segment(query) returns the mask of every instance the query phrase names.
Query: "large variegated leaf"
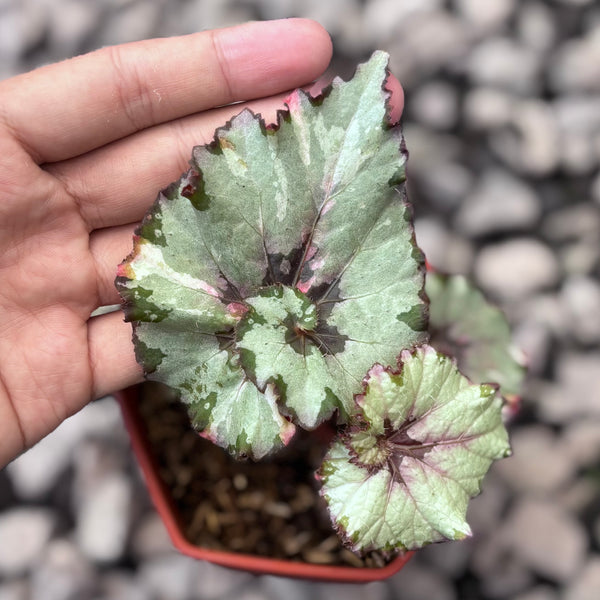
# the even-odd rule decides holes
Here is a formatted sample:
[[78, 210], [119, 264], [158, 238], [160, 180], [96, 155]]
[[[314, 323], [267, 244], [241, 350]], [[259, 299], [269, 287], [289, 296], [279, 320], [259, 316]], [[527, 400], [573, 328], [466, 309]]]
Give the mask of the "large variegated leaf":
[[137, 356], [147, 375], [178, 390], [200, 432], [237, 454], [262, 455], [288, 441], [295, 423], [310, 430], [338, 410], [343, 419], [354, 409], [353, 395], [360, 391], [364, 374], [375, 363], [392, 364], [401, 350], [424, 341], [426, 327], [422, 257], [416, 246], [402, 187], [406, 160], [400, 128], [386, 125], [388, 92], [384, 89], [388, 56], [378, 51], [348, 83], [337, 79], [325, 94], [315, 100], [299, 89], [290, 95], [275, 127], [266, 127], [261, 118], [246, 109], [217, 132], [211, 145], [194, 148], [191, 170], [161, 194], [136, 233], [133, 252], [121, 266], [116, 283], [124, 299], [127, 320], [134, 322]]
[[457, 359], [458, 365], [462, 372], [476, 383], [492, 382], [498, 384], [503, 395], [509, 397], [519, 394], [525, 373], [524, 358], [512, 343], [509, 325], [503, 313], [496, 307], [487, 302], [482, 293], [462, 275], [447, 276], [428, 271], [426, 278], [426, 292], [430, 300], [430, 321], [429, 328], [432, 345]]
[[455, 362], [425, 345], [413, 352], [405, 351], [401, 354], [399, 372], [376, 364], [365, 378], [365, 392], [356, 398], [361, 411], [362, 425], [335, 442], [326, 456], [321, 471], [324, 495], [334, 524], [355, 551], [366, 551], [372, 549], [414, 549], [445, 539], [461, 539], [471, 534], [465, 519], [468, 499], [479, 493], [481, 481], [493, 460], [507, 456], [510, 452], [508, 437], [501, 418], [502, 401], [493, 386], [472, 384], [457, 370]]

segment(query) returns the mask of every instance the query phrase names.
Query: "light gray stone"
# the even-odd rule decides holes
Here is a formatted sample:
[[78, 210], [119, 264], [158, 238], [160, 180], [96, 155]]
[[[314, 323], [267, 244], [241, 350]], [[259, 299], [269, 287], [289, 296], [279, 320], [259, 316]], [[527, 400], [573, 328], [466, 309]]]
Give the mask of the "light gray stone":
[[474, 549], [474, 545], [471, 540], [465, 540], [461, 542], [453, 544], [433, 544], [424, 548], [419, 551], [419, 560], [428, 564], [434, 569], [438, 570], [451, 579], [455, 580], [462, 576], [467, 568]]
[[600, 90], [600, 27], [595, 27], [584, 37], [572, 38], [560, 45], [555, 54], [549, 71], [549, 80], [554, 89], [559, 92], [588, 92]]
[[560, 162], [560, 133], [554, 111], [548, 103], [535, 99], [529, 99], [515, 103], [507, 127], [491, 133], [489, 140], [490, 146], [502, 161], [517, 172], [535, 176], [544, 176], [554, 172]]
[[523, 352], [527, 369], [528, 375], [540, 375], [544, 373], [548, 362], [551, 340], [549, 328], [544, 324], [532, 319], [525, 319], [517, 323], [513, 331], [513, 338], [515, 346]]
[[393, 590], [393, 598], [396, 600], [456, 600], [457, 598], [454, 588], [449, 579], [429, 567], [421, 565], [419, 560], [411, 559], [401, 571], [389, 580]]
[[514, 97], [511, 93], [491, 87], [477, 87], [467, 90], [464, 100], [463, 109], [465, 121], [468, 126], [474, 129], [480, 129], [484, 130], [500, 128], [509, 124], [512, 118], [512, 115], [516, 101]]
[[559, 270], [556, 258], [551, 250], [541, 242], [526, 238], [521, 238], [486, 246], [481, 252], [475, 262], [475, 272], [477, 279], [483, 288], [497, 297], [507, 299], [521, 299], [536, 292], [555, 286], [559, 280]]
[[83, 491], [80, 487], [76, 512], [76, 528], [75, 533], [77, 542], [83, 552], [91, 559], [100, 562], [113, 562], [121, 558], [126, 548], [129, 533], [132, 492], [131, 482], [123, 473], [117, 471], [107, 474], [95, 481], [93, 485], [88, 485]]
[[[371, 40], [380, 40], [389, 38], [394, 32], [395, 29], [413, 18], [415, 14], [423, 12], [427, 14], [437, 14], [437, 10], [443, 2], [440, 0], [406, 0], [402, 2], [398, 2], [395, 0], [372, 0], [365, 5], [363, 16], [363, 26]], [[297, 0], [292, 0], [291, 4], [293, 7], [297, 5]]]
[[562, 143], [560, 151], [561, 163], [563, 168], [566, 173], [573, 176], [586, 175], [594, 172], [597, 166], [598, 162], [593, 138], [586, 134], [568, 132], [562, 136]]
[[585, 344], [593, 344], [600, 341], [600, 284], [592, 278], [583, 276], [571, 276], [565, 280], [561, 293], [561, 298], [567, 317], [571, 334], [576, 340]]
[[563, 133], [574, 132], [580, 134], [590, 135], [591, 133], [600, 129], [600, 96], [594, 95], [576, 94], [562, 95], [554, 101], [553, 106], [555, 111], [558, 124]]
[[486, 597], [502, 600], [508, 598], [512, 598], [517, 594], [529, 588], [534, 583], [534, 577], [530, 570], [514, 557], [503, 557], [496, 561], [487, 569], [480, 573], [482, 581], [482, 590]]
[[466, 69], [471, 81], [476, 85], [492, 86], [520, 93], [531, 93], [536, 91], [540, 84], [541, 62], [537, 52], [507, 37], [488, 37], [470, 52], [467, 59]]
[[415, 220], [415, 232], [417, 243], [424, 253], [430, 264], [435, 268], [448, 273], [462, 273], [469, 272], [473, 259], [473, 250], [469, 243], [444, 227], [438, 220], [427, 218]]
[[80, 53], [86, 42], [98, 27], [103, 11], [102, 3], [83, 3], [76, 0], [61, 0], [57, 2], [47, 2], [50, 46], [56, 59], [66, 58]]
[[52, 534], [55, 524], [55, 515], [46, 508], [13, 508], [0, 514], [0, 577], [10, 577], [19, 575], [31, 569], [42, 553]]
[[564, 592], [563, 600], [597, 600], [600, 587], [600, 555], [594, 553], [589, 559], [582, 570], [574, 581], [570, 583]]
[[89, 597], [94, 591], [96, 583], [96, 575], [90, 563], [84, 558], [79, 550], [70, 542], [64, 539], [57, 539], [50, 543], [33, 571], [31, 579], [31, 600], [72, 600]]
[[558, 32], [558, 25], [555, 17], [555, 13], [550, 6], [542, 1], [535, 1], [524, 4], [522, 2], [517, 15], [516, 26], [519, 37], [522, 42], [529, 47], [539, 52], [546, 52], [552, 49], [557, 40]]
[[542, 576], [553, 581], [564, 583], [572, 579], [577, 573], [588, 547], [587, 535], [581, 524], [564, 510], [547, 501], [525, 499], [518, 502], [507, 521], [502, 531], [504, 542], [526, 565]]
[[504, 231], [525, 230], [533, 227], [540, 217], [541, 211], [541, 204], [534, 190], [523, 181], [502, 170], [495, 169], [486, 171], [479, 182], [461, 206], [456, 217], [456, 228], [470, 236], [475, 236]]
[[[145, 583], [126, 572], [118, 570], [112, 570], [103, 576], [99, 584], [99, 593], [94, 598], [94, 600], [153, 600], [156, 598], [151, 595]], [[73, 600], [78, 600], [74, 597]]]
[[[155, 36], [158, 28], [162, 9], [161, 2], [141, 2], [137, 1], [129, 4], [119, 11], [111, 13], [105, 25], [100, 32], [100, 44], [105, 45], [111, 45], [146, 39]], [[207, 22], [197, 25], [198, 29], [209, 26]]]
[[413, 173], [427, 175], [444, 163], [455, 162], [464, 149], [462, 143], [454, 136], [448, 134], [432, 131], [414, 122], [409, 122], [404, 127], [404, 134], [408, 148], [410, 148], [410, 165]]
[[183, 555], [174, 554], [155, 558], [143, 562], [138, 574], [139, 580], [149, 591], [153, 599], [160, 600], [189, 600], [196, 588], [196, 583], [198, 563], [192, 559]]
[[483, 3], [479, 0], [457, 0], [456, 7], [459, 14], [465, 18], [470, 25], [475, 27], [484, 32], [492, 31], [498, 28], [508, 20], [512, 14], [515, 8], [516, 0], [497, 0], [492, 3]]
[[[394, 34], [386, 45], [391, 57], [391, 70], [407, 88], [413, 87], [441, 67], [456, 63], [466, 55], [476, 32], [457, 16], [445, 11], [421, 11], [413, 14], [408, 18], [395, 22]], [[381, 18], [389, 20], [389, 15], [382, 13]], [[390, 2], [400, 7], [404, 2]], [[377, 45], [381, 44], [381, 37]]]
[[86, 437], [111, 437], [118, 440], [124, 440], [126, 435], [124, 430], [118, 405], [111, 396], [92, 403], [65, 421], [54, 431], [32, 448], [9, 464], [7, 469], [16, 492], [22, 499], [37, 499], [48, 493], [59, 477], [71, 464], [77, 445]]
[[600, 172], [594, 178], [591, 187], [591, 196], [594, 201], [597, 205], [600, 205]]
[[132, 535], [131, 546], [132, 551], [135, 556], [142, 560], [153, 556], [173, 552], [173, 545], [163, 522], [159, 515], [155, 512], [151, 511], [141, 519]]
[[466, 197], [473, 185], [473, 176], [470, 170], [461, 164], [454, 162], [442, 162], [433, 168], [421, 173], [418, 179], [420, 191], [429, 199], [432, 204], [442, 211], [456, 207]]
[[551, 429], [542, 425], [532, 425], [519, 428], [511, 433], [512, 456], [499, 462], [495, 468], [512, 489], [520, 493], [532, 493], [542, 495], [553, 492], [566, 485], [574, 477], [576, 465], [562, 448], [557, 435], [553, 433]]
[[528, 591], [518, 595], [512, 600], [558, 600], [559, 596], [555, 588], [548, 585], [540, 585], [535, 587]]
[[419, 88], [411, 95], [409, 107], [412, 115], [420, 122], [434, 129], [448, 129], [452, 127], [456, 124], [458, 113], [458, 93], [454, 86], [442, 81], [433, 81], [425, 84]]
[[559, 242], [581, 239], [581, 238], [593, 240], [600, 236], [600, 211], [593, 205], [589, 203], [584, 203], [557, 210], [550, 213], [545, 217], [542, 227], [542, 231], [545, 236], [552, 241]]
[[0, 600], [30, 600], [28, 583], [24, 580], [12, 580], [5, 583], [0, 583]]
[[550, 422], [562, 424], [584, 418], [600, 418], [600, 352], [577, 352], [565, 351], [557, 358], [557, 375], [558, 383], [550, 386], [543, 390], [538, 402], [538, 408], [544, 419]]
[[562, 436], [561, 449], [578, 468], [589, 467], [597, 463], [600, 458], [600, 415], [596, 416], [598, 417], [579, 420], [572, 423], [568, 424]]
[[[495, 538], [495, 534], [500, 526], [500, 521], [507, 502], [509, 491], [507, 487], [500, 477], [496, 472], [499, 462], [495, 462], [492, 466], [484, 480], [481, 494], [472, 499], [469, 503], [467, 511], [467, 521], [470, 525], [476, 540], [481, 536], [487, 536], [491, 538]], [[474, 558], [480, 552], [480, 548], [478, 544], [473, 551]]]
[[[196, 563], [194, 588], [193, 598], [200, 600], [214, 600], [224, 598], [237, 598], [239, 591], [247, 587], [251, 587], [257, 578], [248, 572], [229, 569], [203, 561]], [[278, 584], [270, 582], [263, 582], [262, 588], [275, 599], [283, 596], [278, 596], [271, 593], [270, 583], [274, 589], [278, 589]], [[290, 586], [290, 600], [293, 600], [293, 595], [292, 586]]]

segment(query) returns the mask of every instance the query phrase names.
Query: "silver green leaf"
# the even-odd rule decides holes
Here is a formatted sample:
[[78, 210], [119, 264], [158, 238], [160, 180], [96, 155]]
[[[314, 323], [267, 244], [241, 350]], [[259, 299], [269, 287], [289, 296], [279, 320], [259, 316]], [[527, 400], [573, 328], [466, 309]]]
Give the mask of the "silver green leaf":
[[460, 370], [474, 382], [479, 383], [489, 382], [498, 383], [502, 396], [511, 397], [519, 394], [525, 374], [524, 357], [512, 342], [510, 328], [505, 316], [498, 308], [490, 304], [476, 287], [464, 277], [456, 275], [448, 276], [428, 271], [426, 278], [426, 292], [430, 300], [430, 324], [431, 344], [447, 354], [456, 358]]
[[374, 363], [393, 364], [400, 350], [426, 341], [423, 256], [416, 246], [403, 186], [406, 156], [400, 127], [387, 125], [387, 54], [377, 51], [348, 83], [338, 79], [317, 99], [298, 89], [287, 98], [287, 109], [279, 113], [277, 125], [267, 127], [260, 117], [246, 109], [217, 131], [213, 143], [193, 149], [192, 169], [162, 193], [136, 232], [133, 252], [120, 267], [116, 283], [123, 298], [126, 318], [133, 323], [137, 356], [148, 377], [171, 385], [189, 406], [197, 430], [234, 453], [258, 457], [288, 442], [295, 423], [310, 430], [337, 411], [343, 421], [354, 409], [353, 395], [360, 391], [363, 375]]
[[502, 421], [501, 411], [503, 403], [492, 385], [473, 385], [458, 371], [454, 362], [427, 345], [413, 351], [402, 351], [398, 371], [379, 365], [372, 366], [365, 380], [364, 394], [357, 395], [361, 424], [334, 442], [325, 458], [320, 474], [323, 484], [322, 493], [328, 504], [332, 521], [354, 551], [362, 552], [377, 549], [386, 551], [416, 549], [433, 542], [461, 539], [472, 533], [465, 519], [468, 501], [480, 492], [481, 481], [493, 461], [511, 454], [507, 432]]

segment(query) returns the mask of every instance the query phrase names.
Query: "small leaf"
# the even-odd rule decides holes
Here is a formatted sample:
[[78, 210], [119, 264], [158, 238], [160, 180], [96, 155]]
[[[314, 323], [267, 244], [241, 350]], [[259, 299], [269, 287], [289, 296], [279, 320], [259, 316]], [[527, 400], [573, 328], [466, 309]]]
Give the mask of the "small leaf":
[[431, 345], [447, 354], [456, 358], [460, 370], [475, 383], [491, 382], [499, 384], [502, 396], [519, 395], [525, 373], [524, 360], [519, 351], [514, 347], [508, 322], [500, 310], [486, 301], [482, 293], [478, 290], [463, 276], [446, 276], [428, 271], [426, 278], [426, 292], [430, 300], [430, 321]]
[[376, 364], [368, 373], [363, 394], [357, 396], [362, 424], [334, 443], [326, 456], [320, 473], [323, 484], [322, 493], [328, 503], [332, 521], [355, 551], [413, 549], [445, 539], [461, 539], [472, 533], [465, 519], [468, 499], [479, 493], [482, 479], [493, 461], [510, 454], [508, 436], [501, 419], [502, 400], [491, 385], [472, 385], [457, 369], [452, 360], [438, 353], [428, 345], [413, 352], [403, 351], [398, 372]]
[[343, 421], [355, 408], [352, 396], [360, 391], [363, 375], [375, 362], [392, 365], [401, 349], [426, 341], [423, 256], [415, 245], [412, 224], [403, 188], [406, 157], [400, 127], [387, 125], [387, 54], [377, 51], [349, 83], [338, 80], [317, 100], [299, 89], [291, 93], [275, 127], [266, 127], [260, 116], [245, 110], [216, 132], [213, 143], [193, 149], [192, 169], [162, 193], [136, 233], [133, 252], [120, 267], [116, 284], [124, 300], [127, 320], [134, 322], [136, 353], [148, 376], [174, 387], [187, 405], [199, 431], [233, 452], [257, 457], [289, 440], [291, 429], [289, 419], [310, 430], [337, 411]]

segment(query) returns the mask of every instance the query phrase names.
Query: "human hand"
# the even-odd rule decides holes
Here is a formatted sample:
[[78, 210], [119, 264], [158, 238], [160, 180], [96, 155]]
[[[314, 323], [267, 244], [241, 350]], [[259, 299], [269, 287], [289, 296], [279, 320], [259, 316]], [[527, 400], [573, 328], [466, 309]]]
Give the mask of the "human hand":
[[[222, 106], [242, 100], [269, 119], [281, 104], [281, 93], [319, 77], [331, 57], [331, 39], [317, 23], [301, 19], [279, 21], [254, 23], [175, 38], [152, 40], [108, 48], [0, 82], [0, 467], [43, 437], [90, 400], [141, 381], [142, 375], [134, 356], [130, 327], [119, 312], [89, 318], [97, 307], [120, 302], [113, 283], [117, 266], [130, 251], [133, 230], [160, 190], [186, 170], [192, 146], [211, 141], [215, 128], [240, 111], [242, 105]], [[400, 115], [402, 96], [397, 80], [390, 81], [396, 104], [393, 117]]]

